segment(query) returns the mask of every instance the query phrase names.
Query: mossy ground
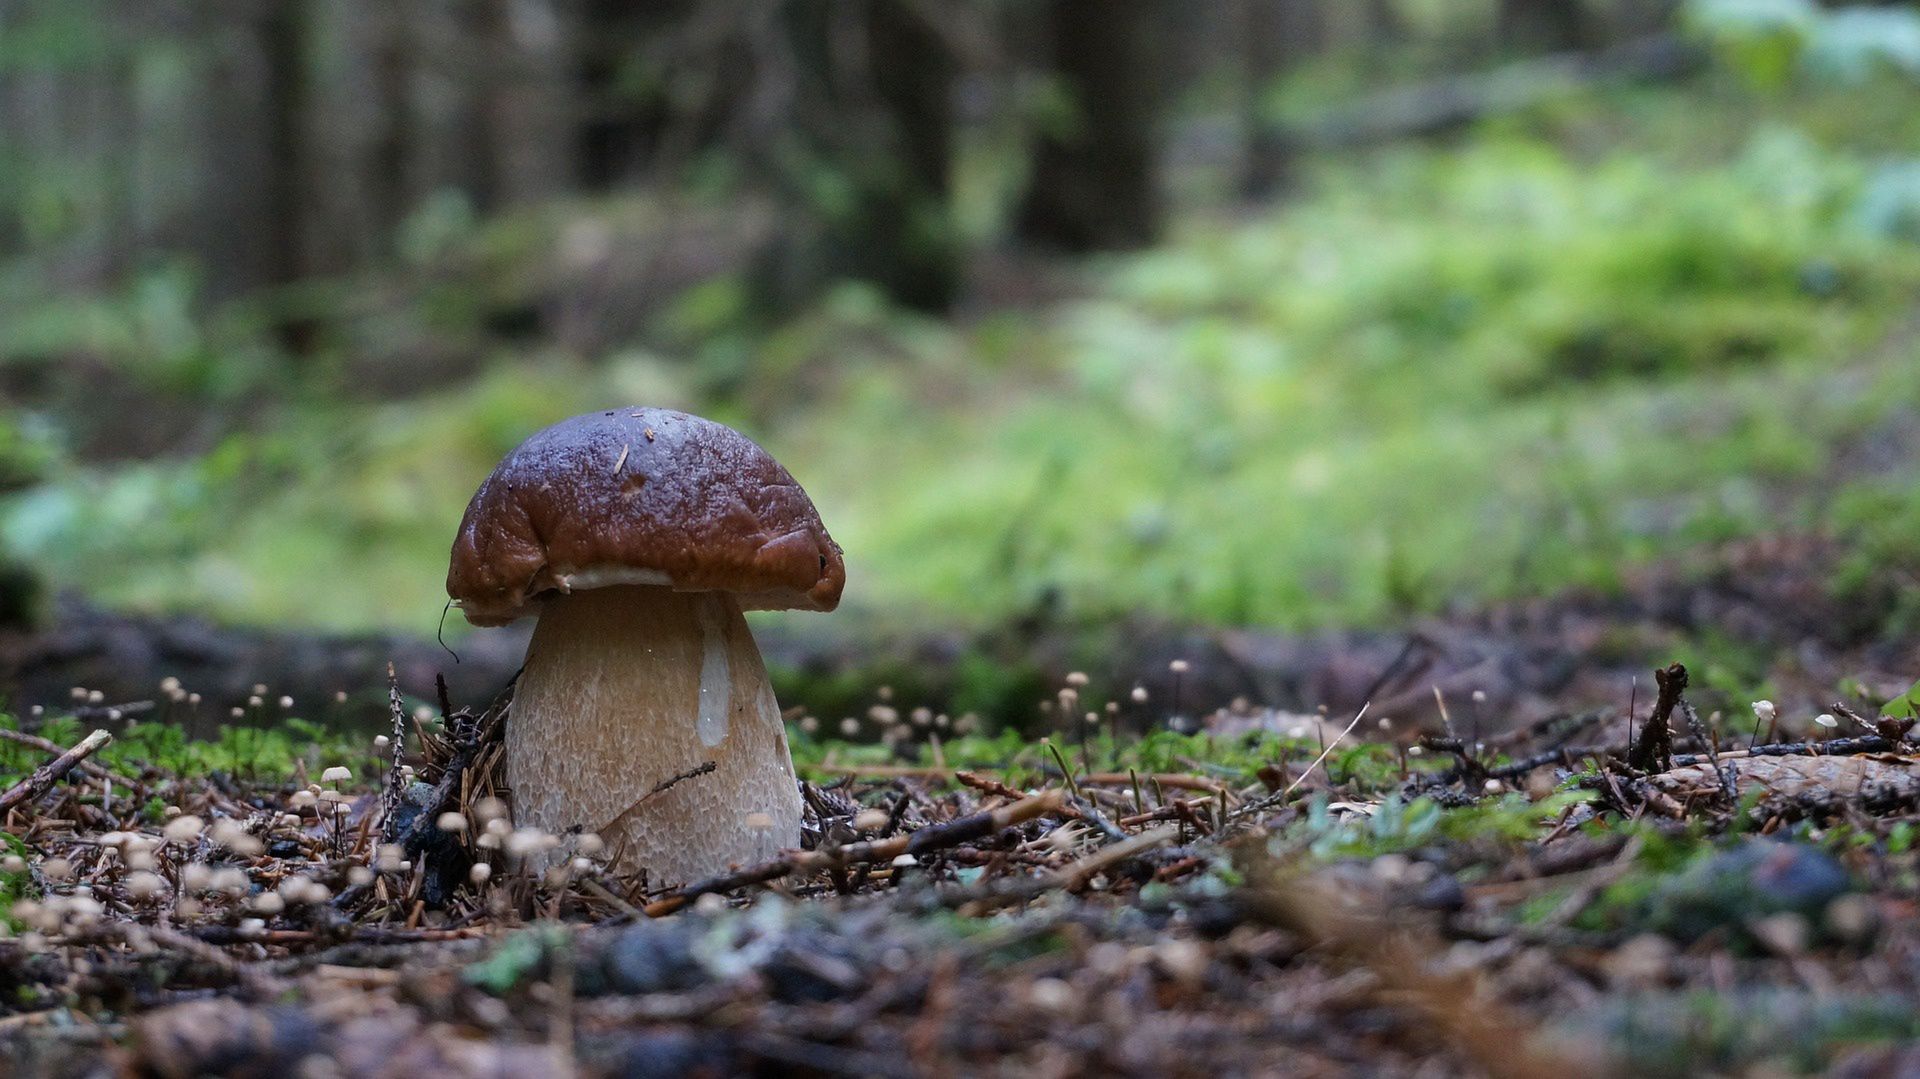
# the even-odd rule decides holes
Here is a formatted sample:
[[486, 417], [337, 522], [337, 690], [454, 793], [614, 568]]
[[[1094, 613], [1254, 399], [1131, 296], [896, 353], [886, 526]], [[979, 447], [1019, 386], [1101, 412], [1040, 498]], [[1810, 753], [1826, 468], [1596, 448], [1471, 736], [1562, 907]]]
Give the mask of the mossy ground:
[[[990, 625], [1039, 608], [1090, 618], [1139, 610], [1177, 620], [1286, 627], [1377, 624], [1463, 602], [1615, 582], [1630, 566], [1727, 537], [1794, 529], [1839, 532], [1863, 559], [1836, 587], [1864, 588], [1920, 564], [1908, 497], [1920, 421], [1919, 248], [1904, 227], [1896, 147], [1914, 131], [1916, 90], [1891, 80], [1880, 94], [1783, 93], [1758, 120], [1748, 91], [1709, 85], [1570, 99], [1485, 128], [1463, 141], [1310, 162], [1300, 193], [1278, 210], [1189, 212], [1163, 247], [1055, 273], [1036, 300], [940, 322], [905, 314], [849, 287], [773, 326], [752, 315], [738, 281], [723, 276], [680, 293], [630, 345], [589, 350], [488, 337], [484, 313], [498, 303], [542, 303], [527, 266], [563, 228], [553, 214], [458, 236], [429, 277], [335, 328], [329, 349], [260, 382], [244, 315], [194, 316], [190, 278], [161, 274], [91, 307], [48, 301], [0, 363], [18, 365], [76, 339], [115, 377], [150, 388], [158, 425], [180, 410], [201, 415], [197, 450], [130, 462], [48, 450], [77, 440], [57, 407], [11, 419], [49, 482], [11, 498], [0, 521], [9, 549], [112, 604], [210, 611], [225, 619], [424, 629], [439, 619], [444, 551], [467, 494], [498, 458], [538, 425], [619, 399], [693, 408], [739, 424], [774, 450], [807, 485], [849, 556], [848, 620], [872, 626]], [[464, 343], [453, 374], [377, 401], [355, 391], [420, 359], [392, 342], [439, 336]], [[632, 211], [585, 206], [571, 220], [619, 221]]]

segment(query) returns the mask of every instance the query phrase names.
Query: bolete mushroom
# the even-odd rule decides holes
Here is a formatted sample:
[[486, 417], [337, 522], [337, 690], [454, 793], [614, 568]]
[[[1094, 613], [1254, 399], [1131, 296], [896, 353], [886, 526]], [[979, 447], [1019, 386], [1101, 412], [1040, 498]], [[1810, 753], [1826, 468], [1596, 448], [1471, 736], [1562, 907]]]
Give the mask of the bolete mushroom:
[[[559, 833], [575, 827], [600, 834], [623, 868], [645, 867], [656, 881], [686, 881], [771, 856], [800, 842], [801, 805], [782, 717], [742, 609], [834, 609], [845, 583], [842, 556], [799, 483], [761, 447], [725, 425], [677, 411], [631, 407], [576, 416], [536, 433], [504, 459], [471, 499], [452, 548], [447, 592], [472, 624], [494, 627], [531, 614], [538, 618], [505, 727], [505, 763], [517, 824]], [[715, 767], [651, 794], [658, 784], [708, 763]]]

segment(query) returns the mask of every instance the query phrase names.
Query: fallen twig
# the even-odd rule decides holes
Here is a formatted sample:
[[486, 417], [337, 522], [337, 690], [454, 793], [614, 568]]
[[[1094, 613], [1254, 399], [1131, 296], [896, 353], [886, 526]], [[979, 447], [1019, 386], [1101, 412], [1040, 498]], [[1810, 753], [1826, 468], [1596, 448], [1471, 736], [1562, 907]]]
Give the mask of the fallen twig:
[[653, 918], [673, 913], [701, 895], [728, 891], [797, 874], [807, 874], [845, 867], [855, 863], [889, 861], [903, 854], [916, 854], [949, 847], [980, 838], [1031, 819], [1062, 810], [1066, 801], [1063, 791], [1047, 791], [1005, 806], [944, 821], [901, 836], [810, 851], [795, 851], [781, 859], [737, 870], [681, 887], [646, 905], [644, 912]]
[[955, 779], [961, 784], [983, 792], [1016, 801], [1027, 796], [1024, 792], [1018, 790], [997, 779], [964, 770], [954, 772]]
[[[977, 789], [987, 789], [959, 777], [959, 773], [949, 768], [921, 766], [865, 765], [822, 765], [818, 771], [838, 776], [852, 776], [862, 778], [906, 778], [937, 779], [951, 777]], [[1225, 787], [1220, 781], [1185, 773], [1157, 773], [1137, 776], [1140, 783], [1156, 782], [1162, 787], [1205, 791], [1215, 794]], [[1078, 786], [1131, 785], [1136, 779], [1130, 773], [1108, 773], [1077, 774], [1073, 779]], [[978, 779], [978, 773], [966, 773]]]
[[1675, 663], [1655, 671], [1658, 693], [1655, 705], [1629, 752], [1626, 764], [1639, 771], [1664, 771], [1672, 766], [1672, 734], [1669, 720], [1673, 711], [1677, 707], [1688, 684], [1689, 676], [1684, 665]]
[[91, 755], [112, 741], [112, 735], [108, 731], [96, 729], [79, 743], [53, 760], [43, 765], [0, 795], [0, 813], [4, 813], [15, 806], [38, 796]]
[[[0, 727], [0, 739], [58, 756], [67, 748], [40, 736]], [[136, 790], [145, 790], [144, 785], [133, 779], [114, 772], [92, 761], [82, 761], [77, 769], [92, 777]]]
[[1136, 776], [1130, 773], [1094, 773], [1077, 777], [1080, 785], [1131, 785], [1137, 780], [1143, 782], [1157, 782], [1161, 787], [1178, 789], [1199, 790], [1216, 794], [1227, 787], [1220, 781], [1190, 774], [1168, 773], [1158, 773]]
[[1245, 804], [1233, 810], [1227, 815], [1227, 820], [1237, 820], [1285, 803], [1296, 789], [1325, 761], [1345, 738], [1354, 730], [1371, 707], [1371, 701], [1363, 704], [1349, 723], [1287, 787], [1278, 792]]
[[954, 897], [954, 905], [970, 909], [983, 906], [989, 909], [1026, 901], [1054, 889], [1073, 891], [1102, 871], [1152, 849], [1177, 841], [1182, 833], [1179, 825], [1164, 825], [1105, 846], [1059, 869], [1041, 876], [1016, 880], [998, 887], [967, 893]]
[[657, 783], [612, 820], [597, 830], [601, 835], [610, 835], [627, 822], [628, 818], [651, 800], [683, 781], [714, 772], [717, 766], [715, 762], [710, 760], [672, 775]]
[[1736, 786], [1737, 778], [1734, 768], [1731, 764], [1724, 764], [1716, 745], [1691, 703], [1683, 697], [1679, 702], [1679, 708], [1689, 729], [1700, 743], [1730, 805], [1738, 801]]
[[[1861, 737], [1787, 743], [1773, 743], [1758, 745], [1746, 750], [1727, 751], [1716, 755], [1722, 761], [1759, 757], [1796, 756], [1845, 756], [1868, 753], [1898, 752], [1900, 747], [1878, 735], [1865, 735]], [[1712, 762], [1713, 756], [1704, 753], [1676, 755], [1672, 760], [1675, 768]]]

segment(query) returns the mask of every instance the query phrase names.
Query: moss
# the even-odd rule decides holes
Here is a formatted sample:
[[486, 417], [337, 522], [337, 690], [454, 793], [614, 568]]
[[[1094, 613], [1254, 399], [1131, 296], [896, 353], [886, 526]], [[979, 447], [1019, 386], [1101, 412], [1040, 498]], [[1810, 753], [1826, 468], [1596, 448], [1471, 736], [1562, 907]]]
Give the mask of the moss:
[[[102, 470], [56, 462], [45, 484], [0, 508], [0, 540], [47, 569], [53, 586], [83, 585], [111, 603], [193, 607], [230, 618], [427, 629], [439, 615], [447, 538], [478, 478], [535, 426], [613, 400], [647, 398], [732, 419], [775, 450], [809, 489], [849, 556], [848, 621], [888, 611], [920, 623], [974, 627], [1045, 615], [1089, 624], [1121, 610], [1217, 623], [1356, 624], [1570, 585], [1614, 589], [1631, 565], [1711, 541], [1820, 520], [1865, 416], [1920, 407], [1920, 383], [1899, 333], [1920, 280], [1920, 248], [1856, 223], [1891, 107], [1813, 94], [1777, 103], [1773, 122], [1754, 121], [1749, 103], [1694, 87], [1582, 99], [1460, 142], [1308, 163], [1302, 194], [1279, 210], [1237, 219], [1190, 215], [1163, 247], [1085, 266], [1071, 297], [969, 323], [927, 321], [845, 288], [774, 326], [763, 325], [726, 278], [682, 294], [652, 332], [675, 356], [617, 347], [590, 358], [504, 339], [480, 373], [387, 406], [348, 402], [324, 379], [267, 393], [266, 419], [200, 458]], [[1031, 697], [1031, 674], [987, 653], [964, 669], [955, 707], [1011, 715]], [[1863, 561], [1841, 585], [1873, 589], [1872, 566], [1905, 559], [1913, 530], [1861, 503]], [[245, 368], [246, 350], [208, 329], [187, 342], [216, 363]], [[850, 695], [825, 675], [788, 672], [789, 681], [828, 703]], [[143, 347], [137, 334], [106, 351], [131, 358]], [[1901, 620], [1899, 595], [1865, 596]], [[525, 258], [527, 233], [499, 246]]]
[[[273, 782], [297, 774], [318, 775], [326, 766], [345, 765], [364, 781], [377, 782], [387, 764], [376, 756], [369, 740], [361, 735], [328, 730], [316, 724], [293, 719], [270, 726], [221, 726], [210, 739], [190, 739], [182, 726], [163, 719], [126, 725], [93, 759], [107, 768], [135, 774], [148, 764], [170, 773], [190, 775], [226, 774]], [[0, 742], [0, 785], [13, 782], [44, 762], [44, 756], [31, 748]], [[83, 723], [71, 717], [50, 717], [35, 730], [38, 735], [63, 746], [78, 742], [85, 732]], [[14, 718], [0, 715], [0, 726], [19, 729]]]

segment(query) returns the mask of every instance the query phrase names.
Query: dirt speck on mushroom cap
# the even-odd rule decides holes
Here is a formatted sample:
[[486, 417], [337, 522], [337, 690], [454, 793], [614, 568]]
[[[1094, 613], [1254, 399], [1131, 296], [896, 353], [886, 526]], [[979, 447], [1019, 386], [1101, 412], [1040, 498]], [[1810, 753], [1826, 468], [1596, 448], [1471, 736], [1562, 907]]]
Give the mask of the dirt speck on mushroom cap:
[[736, 593], [745, 608], [833, 610], [844, 586], [843, 558], [806, 493], [783, 466], [751, 440], [722, 424], [678, 411], [630, 406], [576, 416], [534, 434], [503, 460], [472, 498], [453, 544], [447, 588], [472, 623], [495, 626], [532, 613], [541, 593], [607, 583], [658, 582], [682, 590], [722, 590]]

